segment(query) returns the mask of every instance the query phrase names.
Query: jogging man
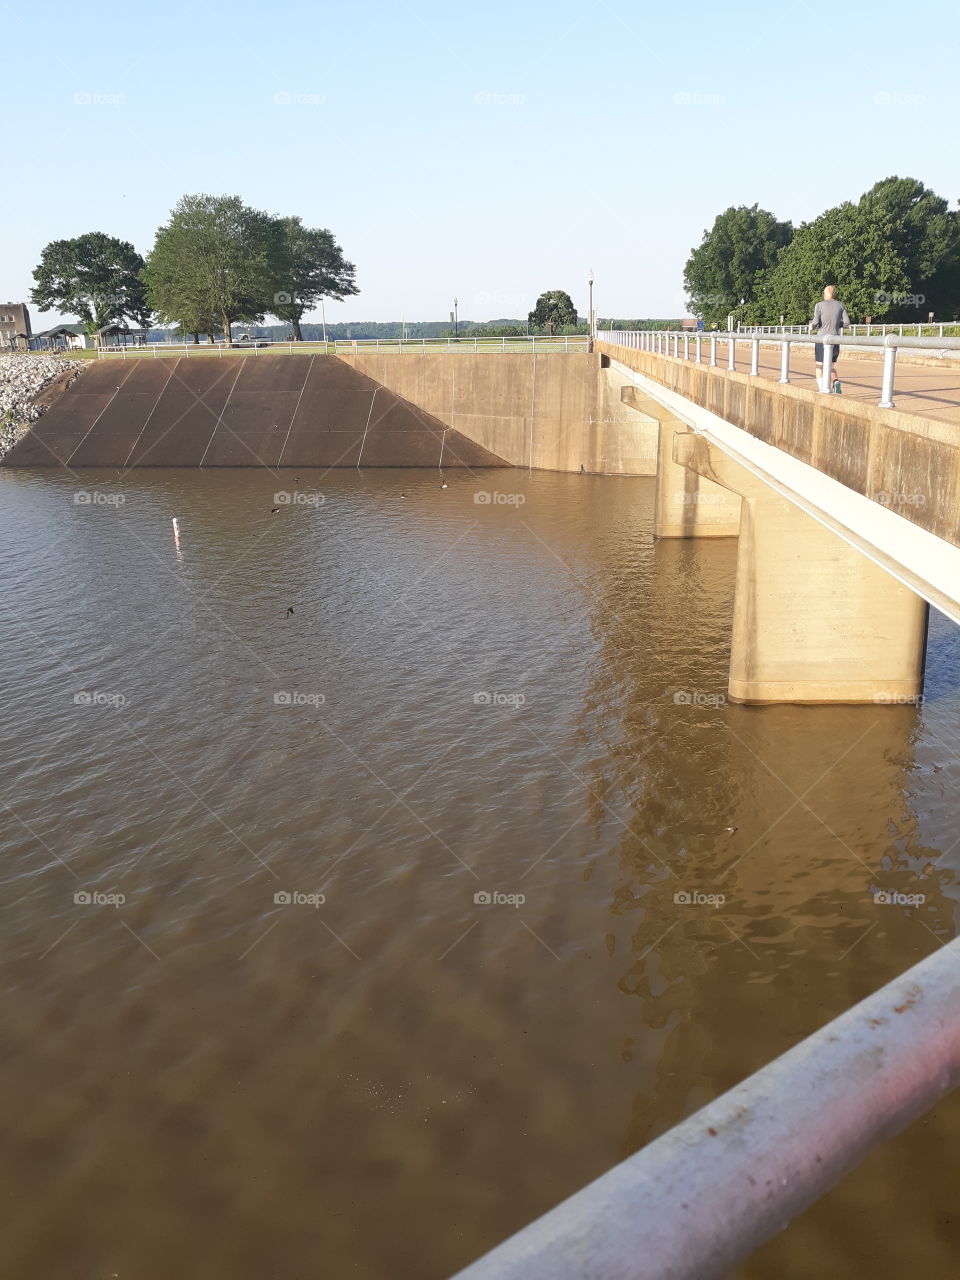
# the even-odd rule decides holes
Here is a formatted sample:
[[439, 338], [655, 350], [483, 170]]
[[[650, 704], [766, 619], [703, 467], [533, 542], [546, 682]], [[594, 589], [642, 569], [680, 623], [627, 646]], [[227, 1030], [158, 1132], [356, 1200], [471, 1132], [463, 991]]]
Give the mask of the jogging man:
[[[845, 307], [836, 297], [836, 287], [828, 284], [823, 291], [823, 300], [816, 304], [810, 328], [816, 331], [820, 339], [841, 336], [843, 327], [849, 327], [851, 323]], [[822, 341], [815, 343], [816, 375], [818, 382], [822, 386], [824, 354], [824, 345]], [[831, 344], [830, 362], [834, 370], [840, 353], [840, 344]], [[839, 380], [834, 379], [830, 390], [839, 393], [840, 389]]]

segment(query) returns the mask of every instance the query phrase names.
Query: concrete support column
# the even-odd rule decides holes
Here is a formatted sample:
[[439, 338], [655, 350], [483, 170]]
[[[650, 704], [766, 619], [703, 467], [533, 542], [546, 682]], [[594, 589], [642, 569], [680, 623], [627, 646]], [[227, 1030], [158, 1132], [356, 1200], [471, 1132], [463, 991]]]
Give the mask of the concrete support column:
[[813, 517], [703, 439], [692, 434], [675, 437], [675, 461], [741, 495], [742, 501], [728, 695], [731, 701], [745, 703], [859, 703], [900, 704], [914, 701], [922, 690], [928, 608], [925, 601]]
[[689, 426], [635, 385], [627, 385], [621, 391], [622, 401], [659, 423], [656, 477], [657, 481], [654, 526], [655, 538], [736, 537], [739, 532], [741, 498], [726, 488], [700, 476], [674, 460], [674, 437], [689, 434]]

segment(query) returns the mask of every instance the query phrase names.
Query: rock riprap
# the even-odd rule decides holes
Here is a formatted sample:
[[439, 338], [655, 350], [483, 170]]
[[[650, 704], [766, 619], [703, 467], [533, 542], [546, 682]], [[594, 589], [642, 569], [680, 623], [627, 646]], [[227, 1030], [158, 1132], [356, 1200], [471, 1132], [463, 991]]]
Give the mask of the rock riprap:
[[74, 371], [74, 378], [88, 365], [85, 360], [70, 360], [54, 355], [24, 353], [0, 355], [0, 460], [44, 412], [45, 406], [35, 404], [34, 399], [40, 391], [68, 371]]

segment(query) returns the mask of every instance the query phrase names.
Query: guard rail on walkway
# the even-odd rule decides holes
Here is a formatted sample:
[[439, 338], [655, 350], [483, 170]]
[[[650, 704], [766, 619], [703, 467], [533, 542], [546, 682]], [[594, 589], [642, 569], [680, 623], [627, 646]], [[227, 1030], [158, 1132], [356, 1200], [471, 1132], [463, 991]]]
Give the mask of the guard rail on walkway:
[[518, 336], [449, 338], [332, 340], [328, 342], [292, 341], [276, 342], [264, 339], [236, 340], [231, 344], [215, 343], [166, 342], [157, 344], [106, 346], [97, 349], [98, 358], [190, 357], [257, 352], [355, 354], [368, 352], [423, 353], [492, 353], [521, 352], [534, 353], [587, 351], [591, 348], [588, 335]]
[[[880, 1143], [892, 1137], [960, 1083], [960, 941], [956, 939], [604, 1175], [458, 1274], [457, 1280], [695, 1280], [717, 1280], [819, 1198]], [[877, 1229], [888, 1207], [876, 1204]]]
[[792, 346], [812, 346], [823, 341], [825, 351], [819, 390], [827, 393], [832, 387], [833, 346], [846, 346], [856, 350], [881, 350], [884, 356], [881, 397], [878, 403], [880, 408], [893, 408], [897, 349], [923, 350], [942, 359], [960, 360], [960, 338], [931, 339], [894, 335], [867, 337], [830, 336], [829, 341], [810, 334], [748, 335], [735, 332], [700, 332], [692, 334], [673, 330], [621, 330], [598, 333], [598, 340], [658, 354], [704, 363], [704, 346], [709, 343], [708, 367], [718, 367], [718, 347], [723, 342], [726, 347], [726, 369], [737, 370], [736, 351], [738, 342], [751, 348], [750, 373], [758, 377], [760, 345], [781, 347], [779, 384], [790, 383], [790, 351]]

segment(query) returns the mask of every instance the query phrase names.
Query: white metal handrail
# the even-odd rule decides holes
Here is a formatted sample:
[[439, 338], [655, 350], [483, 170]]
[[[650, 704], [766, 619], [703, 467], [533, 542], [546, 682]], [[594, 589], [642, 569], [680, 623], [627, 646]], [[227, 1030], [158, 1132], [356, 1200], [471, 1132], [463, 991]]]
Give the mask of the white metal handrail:
[[960, 1083], [960, 940], [954, 940], [630, 1157], [458, 1274], [456, 1280], [603, 1280], [629, 1276], [636, 1280], [717, 1280], [819, 1198], [880, 1143], [894, 1135]]
[[588, 335], [538, 335], [478, 336], [450, 338], [345, 339], [290, 341], [276, 341], [265, 339], [235, 340], [229, 345], [221, 341], [215, 343], [169, 342], [138, 345], [105, 346], [97, 349], [97, 357], [141, 358], [176, 353], [209, 355], [214, 349], [219, 354], [249, 351], [255, 354], [259, 351], [294, 353], [319, 348], [335, 353], [357, 353], [368, 350], [404, 353], [470, 351], [480, 354], [515, 351], [543, 352], [550, 351], [588, 351], [591, 340]]
[[929, 338], [894, 335], [870, 336], [815, 335], [808, 332], [769, 334], [736, 332], [661, 330], [602, 331], [598, 336], [601, 341], [661, 355], [703, 363], [704, 344], [709, 344], [708, 366], [717, 368], [719, 343], [726, 343], [726, 369], [736, 371], [736, 344], [749, 344], [751, 351], [750, 374], [759, 377], [759, 353], [761, 344], [779, 346], [781, 351], [779, 384], [790, 384], [790, 348], [795, 345], [808, 346], [823, 343], [824, 347], [820, 390], [828, 393], [832, 388], [833, 346], [848, 346], [856, 350], [881, 350], [884, 356], [881, 397], [877, 405], [882, 408], [893, 408], [897, 350], [902, 348], [928, 351], [941, 359], [960, 360], [960, 338]]

